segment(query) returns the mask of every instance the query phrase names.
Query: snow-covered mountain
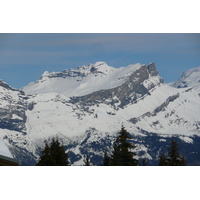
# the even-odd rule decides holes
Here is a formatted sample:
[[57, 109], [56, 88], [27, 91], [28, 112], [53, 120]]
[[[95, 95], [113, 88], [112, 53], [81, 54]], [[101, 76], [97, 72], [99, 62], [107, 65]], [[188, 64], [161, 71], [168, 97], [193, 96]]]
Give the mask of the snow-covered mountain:
[[0, 136], [8, 146], [13, 155], [19, 159], [23, 165], [33, 165], [39, 156], [40, 151], [43, 147], [45, 141], [56, 135], [62, 139], [69, 156], [70, 160], [73, 165], [81, 165], [86, 154], [91, 155], [91, 162], [95, 165], [100, 165], [104, 150], [111, 151], [112, 144], [118, 132], [121, 128], [122, 123], [131, 134], [137, 147], [136, 151], [138, 159], [147, 158], [150, 165], [157, 164], [157, 160], [161, 152], [165, 152], [172, 136], [177, 140], [182, 153], [185, 155], [189, 165], [200, 165], [200, 160], [198, 159], [200, 152], [200, 118], [199, 114], [200, 108], [200, 95], [197, 91], [200, 86], [198, 81], [199, 76], [194, 72], [200, 68], [193, 69], [190, 73], [186, 72], [187, 82], [189, 87], [179, 87], [180, 83], [174, 83], [172, 87], [164, 83], [162, 78], [159, 76], [154, 63], [147, 65], [137, 63], [126, 67], [117, 68], [111, 67], [102, 61], [97, 63], [79, 67], [76, 69], [65, 70], [62, 72], [45, 72], [35, 83], [31, 83], [20, 90], [13, 89], [2, 80], [0, 84], [0, 96], [1, 100], [0, 111]]
[[183, 73], [183, 74], [178, 81], [174, 82], [175, 83], [169, 84], [173, 87], [180, 88], [192, 88], [199, 92], [200, 92], [200, 65], [199, 67], [193, 68]]
[[[134, 71], [139, 69], [142, 65], [138, 63], [133, 65], [130, 65], [126, 67], [116, 68], [108, 66], [105, 62], [99, 62], [86, 66], [82, 66], [77, 69], [64, 70], [63, 72], [54, 72], [50, 73], [46, 71], [35, 83], [31, 83], [21, 89], [28, 94], [33, 94], [56, 93], [62, 94], [67, 97], [78, 96], [83, 96], [97, 91], [110, 89], [115, 88], [123, 84], [128, 78], [130, 74]], [[139, 79], [136, 76], [135, 79]]]

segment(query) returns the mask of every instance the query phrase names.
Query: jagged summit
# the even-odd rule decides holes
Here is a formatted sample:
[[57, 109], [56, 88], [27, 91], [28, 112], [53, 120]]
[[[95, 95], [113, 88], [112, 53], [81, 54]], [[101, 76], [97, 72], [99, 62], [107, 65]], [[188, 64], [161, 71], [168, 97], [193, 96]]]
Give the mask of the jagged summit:
[[[126, 67], [115, 68], [107, 65], [105, 62], [97, 62], [94, 64], [84, 65], [77, 68], [78, 69], [73, 69], [65, 70], [61, 72], [52, 72], [50, 73], [46, 71], [35, 83], [31, 83], [21, 89], [28, 94], [37, 94], [53, 92], [54, 93], [59, 93], [69, 97], [72, 96], [82, 96], [97, 91], [115, 88], [121, 85], [126, 82], [133, 73], [135, 73], [134, 77], [132, 77], [132, 81], [134, 82], [140, 79], [143, 81], [148, 78], [159, 75], [153, 62], [148, 65], [140, 64], [140, 63], [129, 65]], [[136, 73], [134, 72], [139, 71]]]
[[97, 62], [94, 64], [90, 64], [87, 66], [83, 65], [85, 66], [82, 66], [78, 67], [78, 70], [82, 72], [87, 74], [92, 73], [103, 73], [107, 74], [109, 71], [114, 69], [114, 67], [108, 66], [107, 63], [103, 62]]
[[67, 69], [61, 72], [53, 72], [49, 73], [48, 71], [45, 71], [39, 79], [40, 80], [45, 80], [47, 78], [73, 78], [77, 77], [82, 78], [87, 76], [91, 74], [96, 74], [96, 76], [99, 72], [101, 74], [105, 74], [105, 75], [114, 68], [109, 66], [104, 62], [97, 62], [94, 64], [90, 64], [86, 66], [87, 65], [80, 66], [76, 69]]

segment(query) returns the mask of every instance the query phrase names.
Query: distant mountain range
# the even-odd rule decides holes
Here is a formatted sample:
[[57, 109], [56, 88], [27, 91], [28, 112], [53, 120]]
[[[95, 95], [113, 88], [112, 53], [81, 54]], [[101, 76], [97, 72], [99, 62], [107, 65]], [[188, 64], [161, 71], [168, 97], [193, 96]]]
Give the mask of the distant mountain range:
[[159, 75], [154, 62], [147, 65], [137, 63], [126, 67], [116, 68], [108, 66], [105, 62], [97, 62], [97, 63], [79, 67], [76, 69], [65, 70], [61, 72], [44, 72], [42, 76], [35, 82], [31, 83], [19, 90], [13, 88], [3, 81], [0, 81], [0, 138], [2, 138], [9, 148], [14, 157], [21, 161], [21, 165], [34, 165], [40, 154], [41, 149], [44, 147], [44, 141], [49, 141], [52, 137], [57, 136], [62, 140], [72, 165], [83, 165], [84, 156], [90, 155], [92, 165], [100, 165], [105, 150], [109, 153], [112, 149], [112, 145], [123, 124], [128, 132], [132, 135], [134, 143], [137, 147], [135, 150], [139, 160], [144, 158], [148, 160], [148, 165], [157, 165], [160, 153], [166, 153], [172, 138], [177, 141], [180, 149], [180, 154], [184, 155], [188, 165], [200, 165], [200, 67], [186, 71], [178, 81], [170, 84], [165, 84], [163, 80]]

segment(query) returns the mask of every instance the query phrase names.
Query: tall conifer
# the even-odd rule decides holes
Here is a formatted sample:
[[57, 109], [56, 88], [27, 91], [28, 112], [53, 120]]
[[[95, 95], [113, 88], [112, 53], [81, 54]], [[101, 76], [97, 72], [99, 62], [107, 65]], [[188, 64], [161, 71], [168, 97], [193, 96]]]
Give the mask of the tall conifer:
[[184, 156], [180, 156], [178, 152], [179, 150], [177, 142], [176, 142], [173, 140], [171, 140], [171, 145], [168, 149], [168, 155], [167, 159], [162, 153], [160, 156], [159, 162], [159, 166], [185, 166], [186, 164], [186, 162]]
[[46, 143], [45, 146], [44, 150], [42, 150], [40, 159], [36, 165], [39, 166], [65, 166], [69, 165], [68, 158], [68, 156], [66, 152], [65, 154], [64, 146], [59, 142], [58, 138], [56, 139], [52, 138], [50, 144]]
[[180, 156], [178, 152], [179, 150], [177, 142], [176, 143], [173, 139], [171, 142], [171, 147], [168, 148], [168, 154], [169, 158], [167, 160], [169, 165], [172, 166], [182, 166], [186, 165], [186, 162], [183, 156]]
[[122, 127], [121, 130], [113, 145], [113, 150], [111, 158], [111, 165], [114, 166], [134, 166], [138, 165], [138, 160], [132, 157], [136, 156], [135, 152], [130, 151], [136, 148], [137, 147], [128, 141], [128, 140], [132, 139], [130, 135], [125, 129], [122, 125]]
[[110, 166], [110, 157], [108, 155], [106, 151], [104, 151], [104, 155], [103, 162], [102, 166]]
[[159, 160], [159, 166], [167, 166], [168, 164], [166, 157], [165, 158], [164, 154], [161, 154]]

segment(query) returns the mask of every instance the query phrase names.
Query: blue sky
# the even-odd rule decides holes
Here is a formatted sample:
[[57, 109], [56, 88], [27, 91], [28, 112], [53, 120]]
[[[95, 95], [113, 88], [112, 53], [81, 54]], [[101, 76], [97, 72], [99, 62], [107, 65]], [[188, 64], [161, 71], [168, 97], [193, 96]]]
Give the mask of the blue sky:
[[151, 62], [155, 62], [160, 75], [164, 80], [167, 83], [175, 81], [181, 76], [183, 72], [191, 68], [200, 66], [200, 34], [194, 33], [189, 34], [183, 33], [177, 34], [179, 33], [142, 33], [144, 34], [136, 33], [60, 33], [62, 34], [54, 33], [0, 33], [0, 78], [15, 88], [20, 88], [31, 82], [35, 81], [41, 76], [44, 71], [63, 71], [64, 69], [75, 68], [82, 65], [86, 65], [100, 61], [104, 61], [109, 65], [115, 67], [127, 66], [127, 65], [136, 63], [147, 64]]

